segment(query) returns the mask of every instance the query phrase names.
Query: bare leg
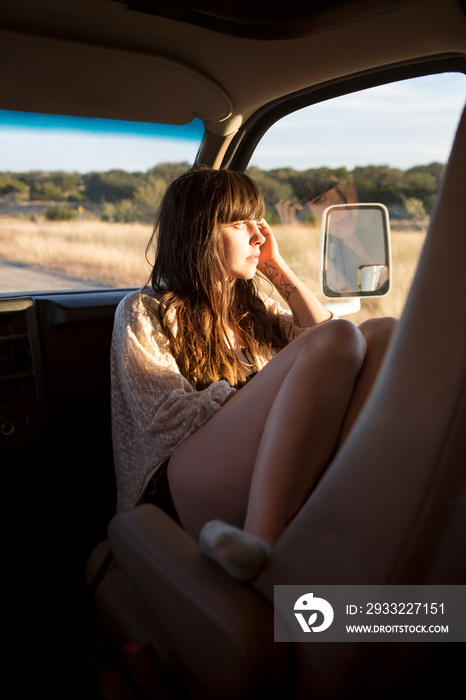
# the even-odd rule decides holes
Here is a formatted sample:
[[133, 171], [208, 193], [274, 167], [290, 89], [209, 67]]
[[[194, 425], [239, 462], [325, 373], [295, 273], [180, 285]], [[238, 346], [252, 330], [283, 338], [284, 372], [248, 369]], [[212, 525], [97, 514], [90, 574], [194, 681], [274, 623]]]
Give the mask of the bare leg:
[[220, 519], [239, 527], [273, 544], [310, 493], [333, 453], [351, 399], [354, 383], [363, 363], [366, 347], [363, 334], [348, 321], [331, 321], [308, 330], [282, 351], [245, 387], [240, 391], [204, 426], [182, 443], [171, 457], [168, 471], [171, 493], [181, 520], [186, 530], [196, 537], [207, 520]]
[[332, 359], [329, 354], [329, 348], [313, 349], [311, 358], [305, 351], [298, 357], [281, 387], [269, 412], [257, 454], [250, 490], [244, 530], [272, 544], [276, 542], [316, 485], [317, 481], [333, 455], [347, 410], [351, 402], [356, 377], [364, 357], [365, 345], [359, 337], [353, 347], [346, 338]]
[[398, 323], [397, 319], [390, 317], [371, 319], [360, 324], [359, 329], [363, 334], [367, 344], [367, 350], [363, 366], [357, 378], [352, 397], [343, 425], [338, 442], [338, 448], [340, 447], [348, 435], [358, 416], [371, 390], [391, 339]]

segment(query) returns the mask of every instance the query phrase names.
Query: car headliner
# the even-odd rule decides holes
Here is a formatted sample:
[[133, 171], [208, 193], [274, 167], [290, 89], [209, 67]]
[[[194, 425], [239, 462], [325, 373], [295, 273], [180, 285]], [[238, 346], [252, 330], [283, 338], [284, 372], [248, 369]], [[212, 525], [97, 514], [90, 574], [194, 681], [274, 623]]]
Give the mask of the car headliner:
[[[205, 149], [205, 161], [217, 161], [240, 126], [265, 105], [320, 85], [328, 85], [348, 76], [366, 75], [382, 68], [417, 64], [421, 59], [465, 56], [466, 16], [458, 0], [382, 0], [376, 3], [362, 0], [294, 2], [264, 10], [261, 2], [238, 2], [219, 8], [209, 0], [194, 3], [184, 2], [153, 2], [149, 0], [81, 0], [71, 5], [60, 0], [17, 0], [0, 6], [1, 109], [175, 124], [187, 123], [197, 116], [205, 123], [208, 145]], [[248, 18], [244, 13], [246, 6], [251, 10]]]

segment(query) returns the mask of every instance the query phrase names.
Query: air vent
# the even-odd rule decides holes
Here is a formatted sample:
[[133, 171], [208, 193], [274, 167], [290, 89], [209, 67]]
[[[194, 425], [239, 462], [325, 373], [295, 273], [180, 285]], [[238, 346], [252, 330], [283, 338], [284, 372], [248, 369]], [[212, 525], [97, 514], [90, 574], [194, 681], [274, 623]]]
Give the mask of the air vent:
[[0, 342], [0, 377], [7, 375], [18, 374], [31, 371], [32, 367], [32, 363], [31, 352], [28, 338], [12, 341]]
[[35, 303], [33, 299], [25, 297], [0, 299], [0, 453], [20, 447], [26, 449], [31, 440], [39, 435], [45, 419], [45, 398], [43, 376]]

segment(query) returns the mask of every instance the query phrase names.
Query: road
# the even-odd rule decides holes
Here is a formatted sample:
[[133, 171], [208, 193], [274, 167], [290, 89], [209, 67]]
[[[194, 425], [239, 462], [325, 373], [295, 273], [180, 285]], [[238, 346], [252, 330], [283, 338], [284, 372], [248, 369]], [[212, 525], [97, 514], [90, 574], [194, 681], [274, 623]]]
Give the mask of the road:
[[0, 293], [7, 293], [28, 291], [77, 289], [90, 288], [95, 288], [101, 286], [84, 281], [66, 278], [59, 275], [36, 270], [29, 267], [2, 262], [0, 265]]

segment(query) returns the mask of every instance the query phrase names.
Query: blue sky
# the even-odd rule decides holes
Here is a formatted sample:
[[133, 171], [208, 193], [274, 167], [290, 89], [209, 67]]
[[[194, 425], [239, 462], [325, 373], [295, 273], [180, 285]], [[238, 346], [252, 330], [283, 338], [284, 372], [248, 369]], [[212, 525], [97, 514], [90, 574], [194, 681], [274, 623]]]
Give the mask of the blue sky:
[[104, 171], [115, 168], [120, 168], [131, 172], [147, 170], [161, 161], [194, 161], [203, 133], [203, 125], [198, 119], [186, 126], [176, 126], [114, 121], [115, 120], [77, 118], [48, 115], [27, 114], [0, 110], [0, 170], [16, 172], [38, 170], [52, 171], [59, 170], [83, 172]]
[[[324, 166], [353, 168], [358, 165], [383, 164], [404, 169], [414, 165], [446, 161], [460, 115], [466, 99], [466, 79], [464, 75], [453, 74], [431, 76], [389, 85], [347, 96], [300, 111], [278, 122], [263, 139], [250, 163], [265, 169], [290, 166], [299, 169]], [[158, 163], [168, 161], [194, 161], [202, 136], [202, 124], [196, 121], [184, 128], [146, 124], [120, 123], [109, 120], [93, 120], [23, 115], [0, 111], [0, 171], [61, 170], [85, 172], [122, 168], [128, 171], [145, 171]]]
[[287, 164], [299, 169], [326, 166], [334, 168], [344, 166], [351, 170], [357, 166], [385, 164], [403, 169], [436, 161], [446, 162], [460, 116], [466, 100], [466, 77], [462, 74], [441, 74], [390, 84], [345, 96], [301, 110], [276, 123], [263, 138], [251, 161], [267, 170], [276, 167], [273, 162], [279, 162], [281, 168]]

